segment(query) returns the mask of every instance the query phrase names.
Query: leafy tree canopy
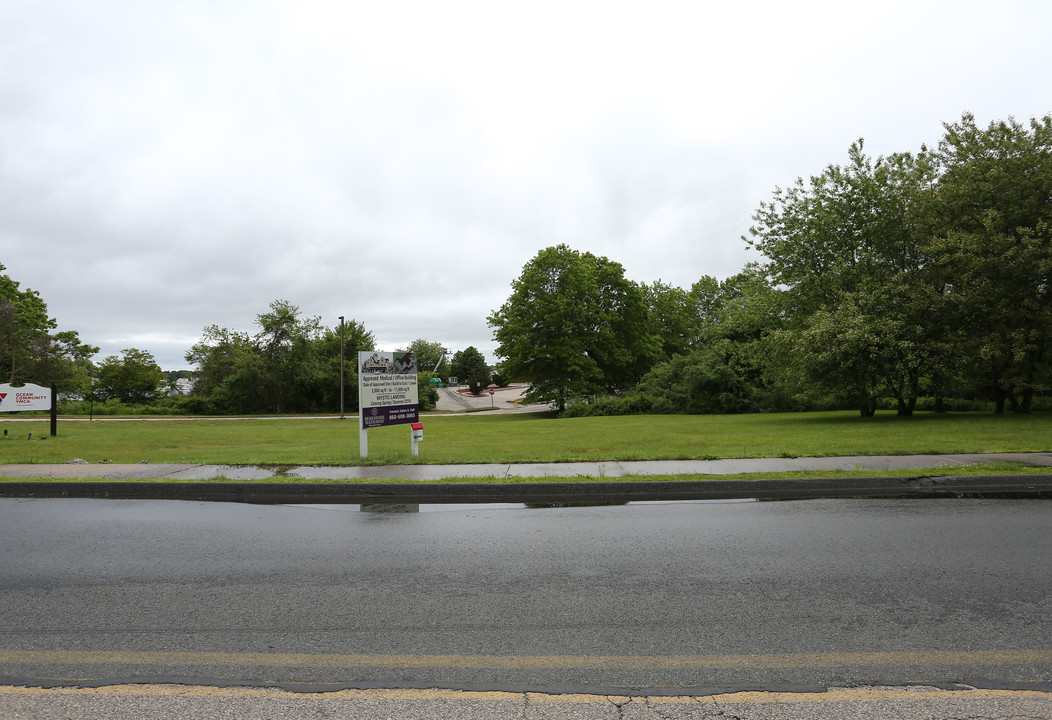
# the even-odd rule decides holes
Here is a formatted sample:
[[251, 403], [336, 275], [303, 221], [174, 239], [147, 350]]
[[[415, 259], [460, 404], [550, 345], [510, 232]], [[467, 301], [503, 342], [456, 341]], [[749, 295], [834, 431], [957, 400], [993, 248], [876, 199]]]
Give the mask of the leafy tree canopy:
[[971, 114], [965, 114], [960, 122], [945, 125], [946, 132], [935, 153], [938, 178], [929, 208], [933, 238], [931, 249], [940, 288], [944, 290], [956, 326], [970, 330], [960, 338], [960, 353], [973, 360], [966, 368], [974, 386], [997, 403], [999, 413], [1008, 400], [1016, 411], [1029, 412], [1034, 395], [1052, 392], [1052, 114], [1024, 125], [1010, 118], [980, 128]]
[[5, 382], [17, 384], [30, 383], [44, 385], [55, 384], [61, 392], [84, 391], [89, 382], [91, 364], [89, 359], [100, 349], [81, 342], [76, 331], [53, 332], [58, 324], [48, 314], [46, 303], [35, 290], [28, 289], [22, 290], [19, 283], [3, 272], [6, 268], [0, 263], [0, 375]]
[[1028, 412], [1033, 395], [1052, 390], [1052, 298], [1049, 293], [1052, 270], [1052, 115], [1025, 126], [1010, 119], [981, 128], [967, 112], [958, 123], [947, 124], [937, 150], [872, 159], [864, 154], [861, 140], [850, 148], [846, 166], [830, 165], [819, 175], [776, 194], [756, 212], [749, 242], [768, 257], [763, 269], [784, 297], [785, 328], [771, 340], [784, 351], [781, 374], [794, 369], [802, 387], [816, 384], [838, 396], [853, 398], [864, 414], [871, 414], [879, 395], [898, 397], [900, 413], [910, 414], [919, 394], [957, 393], [969, 385], [1003, 406], [1007, 398], [1018, 411]]
[[789, 320], [776, 341], [789, 355], [778, 372], [795, 371], [802, 390], [815, 383], [834, 395], [851, 399], [864, 415], [872, 414], [877, 398], [886, 392], [898, 396], [905, 413], [915, 402], [923, 375], [936, 372], [942, 316], [931, 309], [925, 239], [917, 211], [933, 178], [929, 155], [898, 154], [874, 160], [863, 152], [862, 140], [850, 147], [846, 166], [831, 165], [807, 183], [800, 179], [789, 191], [776, 190], [773, 202], [761, 204], [748, 242], [769, 257], [763, 268], [775, 286], [782, 287]]
[[122, 350], [121, 356], [108, 356], [96, 369], [97, 379], [94, 388], [95, 395], [101, 399], [115, 399], [127, 405], [138, 405], [150, 403], [158, 398], [165, 378], [164, 372], [157, 364], [151, 353], [134, 348]]
[[[300, 412], [336, 412], [340, 406], [340, 363], [341, 343], [340, 326], [323, 328], [319, 317], [304, 317], [297, 306], [283, 300], [272, 302], [268, 311], [257, 316], [256, 324], [260, 329], [255, 335], [214, 326], [205, 327], [201, 341], [187, 352], [186, 359], [195, 366], [195, 382], [191, 397], [193, 408], [200, 412], [224, 414]], [[351, 362], [345, 362], [344, 387], [345, 407], [357, 406], [357, 376], [354, 370], [358, 351], [375, 349], [373, 337], [362, 324], [353, 320], [344, 323], [343, 353]]]
[[480, 394], [490, 383], [490, 374], [484, 356], [474, 346], [470, 346], [454, 354], [451, 365], [451, 374], [458, 377], [459, 382], [467, 384], [471, 392], [476, 395]]
[[521, 276], [512, 283], [512, 294], [502, 307], [487, 318], [499, 344], [497, 354], [504, 359], [503, 368], [507, 375], [529, 381], [531, 387], [526, 396], [532, 401], [553, 402], [562, 410], [570, 398], [617, 392], [635, 384], [660, 352], [661, 343], [652, 331], [641, 287], [626, 279], [621, 264], [561, 245], [544, 249], [524, 266]]
[[697, 318], [694, 314], [689, 291], [660, 281], [640, 286], [650, 321], [650, 334], [660, 339], [660, 355], [667, 357], [684, 353], [697, 344]]

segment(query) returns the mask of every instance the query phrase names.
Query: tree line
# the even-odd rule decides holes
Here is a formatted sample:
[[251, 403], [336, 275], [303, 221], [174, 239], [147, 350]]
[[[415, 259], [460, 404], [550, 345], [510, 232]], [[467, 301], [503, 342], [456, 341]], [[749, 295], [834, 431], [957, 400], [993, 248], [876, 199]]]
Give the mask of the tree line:
[[[317, 316], [307, 316], [287, 300], [277, 300], [256, 317], [254, 333], [211, 325], [204, 328], [200, 340], [186, 352], [185, 359], [195, 369], [163, 372], [151, 352], [131, 347], [95, 363], [91, 359], [100, 349], [82, 342], [76, 332], [53, 332], [58, 323], [48, 315], [46, 304], [36, 291], [24, 289], [7, 275], [0, 264], [0, 363], [6, 383], [56, 385], [63, 412], [216, 415], [302, 413], [332, 413], [341, 410], [341, 342], [343, 359], [343, 405], [350, 413], [358, 410], [357, 352], [376, 350], [374, 338], [361, 322], [353, 320], [325, 328]], [[417, 353], [420, 406], [424, 410], [434, 409], [439, 395], [431, 379], [445, 380], [458, 374], [476, 393], [491, 382], [490, 372], [481, 353], [472, 346], [457, 352], [450, 362], [441, 343], [418, 339], [398, 351]]]
[[524, 267], [507, 301], [490, 315], [503, 373], [531, 382], [530, 396], [572, 414], [777, 411], [852, 407], [869, 417], [885, 402], [907, 416], [921, 404], [939, 410], [991, 402], [996, 412], [1031, 412], [1036, 398], [1049, 395], [1052, 378], [1052, 114], [1023, 124], [1011, 119], [980, 128], [968, 113], [945, 129], [937, 147], [873, 158], [865, 153], [861, 139], [849, 148], [847, 161], [774, 193], [755, 213], [746, 243], [765, 258], [722, 281], [704, 275], [688, 290], [657, 282], [643, 285], [627, 280], [620, 264], [561, 245], [543, 250]]
[[[754, 212], [752, 228], [742, 240], [764, 257], [723, 281], [704, 274], [688, 290], [658, 281], [647, 284], [629, 281], [619, 263], [563, 245], [543, 249], [525, 265], [504, 304], [487, 317], [498, 345], [498, 377], [531, 383], [527, 400], [551, 403], [569, 415], [635, 413], [712, 413], [854, 408], [867, 417], [886, 405], [907, 416], [919, 407], [941, 410], [992, 406], [996, 412], [1030, 412], [1052, 387], [1052, 114], [1023, 124], [1011, 119], [980, 127], [968, 113], [946, 125], [937, 146], [872, 158], [860, 140], [849, 147], [846, 160], [774, 193]], [[59, 332], [40, 295], [6, 276], [0, 264], [0, 376], [12, 383], [55, 384], [64, 396], [115, 410], [209, 414], [334, 412], [340, 408], [340, 326], [326, 327], [285, 300], [276, 301], [256, 318], [256, 333], [209, 326], [185, 356], [194, 371], [165, 374], [147, 351], [130, 348], [95, 365], [91, 359], [99, 351], [71, 331]], [[493, 379], [483, 357], [474, 347], [458, 351], [450, 364], [441, 344], [420, 339], [399, 350], [417, 352], [423, 409], [432, 408], [437, 395], [429, 379], [455, 376], [478, 392]], [[375, 349], [373, 335], [353, 319], [343, 326], [345, 357]], [[347, 408], [358, 404], [354, 361], [345, 366], [343, 392]], [[193, 382], [188, 396], [171, 390], [179, 380]]]

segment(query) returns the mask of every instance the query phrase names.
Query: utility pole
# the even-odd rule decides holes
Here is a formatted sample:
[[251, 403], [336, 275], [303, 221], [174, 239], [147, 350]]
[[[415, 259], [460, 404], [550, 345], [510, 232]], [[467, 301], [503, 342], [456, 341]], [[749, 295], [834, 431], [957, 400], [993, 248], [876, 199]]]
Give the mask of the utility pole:
[[345, 360], [344, 331], [344, 316], [339, 316], [340, 324], [340, 334], [341, 338], [340, 355], [340, 420], [345, 419], [344, 408], [344, 364]]

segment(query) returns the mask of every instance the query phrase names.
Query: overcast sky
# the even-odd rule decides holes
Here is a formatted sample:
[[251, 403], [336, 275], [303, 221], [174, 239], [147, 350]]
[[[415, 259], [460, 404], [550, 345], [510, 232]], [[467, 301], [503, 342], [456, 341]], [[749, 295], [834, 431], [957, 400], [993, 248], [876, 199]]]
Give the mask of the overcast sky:
[[943, 125], [973, 111], [980, 124], [1013, 116], [1022, 121], [1052, 112], [1052, 4], [1045, 0], [865, 2], [539, 2], [519, 3], [167, 0], [0, 0], [0, 261], [14, 280], [39, 292], [62, 329], [76, 330], [105, 357], [131, 347], [150, 351], [165, 370], [188, 367], [183, 356], [208, 324], [255, 333], [255, 317], [281, 298], [334, 327], [340, 315], [363, 322], [386, 351], [423, 337], [455, 350], [474, 344], [494, 363], [492, 332], [485, 318], [505, 301], [524, 264], [543, 248], [560, 242], [619, 261], [631, 280], [689, 286], [704, 274], [725, 279], [753, 259], [743, 241], [753, 213], [774, 189], [846, 160], [849, 143], [861, 137], [873, 156], [938, 143]]

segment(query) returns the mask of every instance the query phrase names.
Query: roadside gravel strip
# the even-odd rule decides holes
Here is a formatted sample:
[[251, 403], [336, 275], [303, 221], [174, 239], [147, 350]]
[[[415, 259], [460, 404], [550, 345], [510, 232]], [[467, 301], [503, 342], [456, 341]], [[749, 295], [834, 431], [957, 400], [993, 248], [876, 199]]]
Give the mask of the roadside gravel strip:
[[1052, 694], [1033, 691], [984, 690], [967, 688], [949, 690], [923, 686], [899, 687], [834, 688], [818, 693], [745, 692], [694, 697], [635, 697], [494, 692], [462, 692], [438, 690], [349, 690], [327, 693], [298, 693], [272, 689], [199, 687], [172, 685], [128, 685], [99, 688], [54, 688], [0, 687], [0, 716], [6, 720], [108, 718], [248, 718], [293, 720], [343, 717], [364, 720], [469, 720], [473, 718], [501, 719], [654, 720], [702, 720], [706, 718], [738, 718], [742, 720], [866, 718], [872, 720], [908, 718], [1052, 718]]

